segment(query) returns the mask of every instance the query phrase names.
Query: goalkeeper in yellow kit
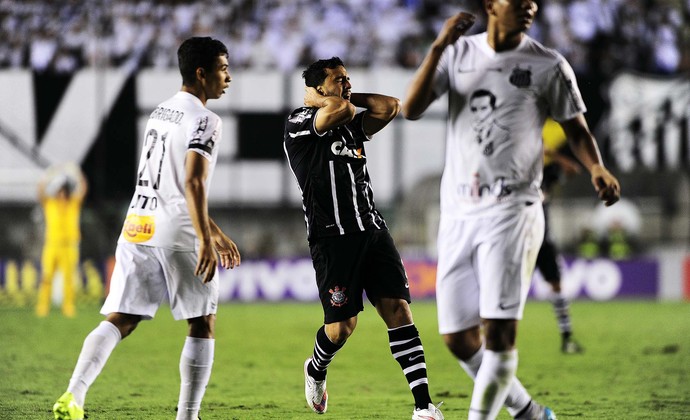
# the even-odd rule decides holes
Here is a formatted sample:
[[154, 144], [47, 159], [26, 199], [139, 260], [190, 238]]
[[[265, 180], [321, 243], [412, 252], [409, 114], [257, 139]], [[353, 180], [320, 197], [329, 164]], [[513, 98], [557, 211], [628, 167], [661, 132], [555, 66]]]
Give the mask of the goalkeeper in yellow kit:
[[36, 314], [40, 317], [47, 316], [51, 308], [52, 283], [57, 270], [61, 272], [63, 279], [63, 294], [62, 311], [65, 316], [72, 317], [76, 315], [75, 304], [75, 285], [78, 273], [80, 232], [80, 215], [84, 197], [87, 191], [87, 183], [84, 176], [77, 166], [72, 164], [50, 170], [38, 184], [38, 197], [43, 210], [45, 225], [45, 235], [41, 261], [41, 280], [36, 309]]

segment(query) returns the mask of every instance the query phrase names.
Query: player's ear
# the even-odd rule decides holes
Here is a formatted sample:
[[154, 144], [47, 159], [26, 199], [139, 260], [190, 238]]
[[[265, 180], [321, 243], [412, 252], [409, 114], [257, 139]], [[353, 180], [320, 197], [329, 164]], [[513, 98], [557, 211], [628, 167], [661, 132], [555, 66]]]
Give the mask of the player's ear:
[[486, 12], [490, 15], [494, 13], [493, 12], [494, 0], [484, 0], [484, 4]]
[[196, 70], [196, 76], [198, 80], [201, 80], [205, 78], [205, 72], [204, 68], [200, 67], [199, 66]]
[[324, 91], [322, 87], [321, 86], [317, 86], [316, 90], [317, 90], [319, 94], [324, 95]]

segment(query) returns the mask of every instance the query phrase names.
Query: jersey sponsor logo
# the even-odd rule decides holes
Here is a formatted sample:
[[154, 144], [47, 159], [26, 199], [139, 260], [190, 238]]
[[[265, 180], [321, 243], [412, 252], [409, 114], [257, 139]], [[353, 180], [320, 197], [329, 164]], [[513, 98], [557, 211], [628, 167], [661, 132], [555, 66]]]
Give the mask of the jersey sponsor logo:
[[486, 196], [491, 196], [500, 199], [511, 194], [512, 190], [510, 186], [505, 185], [505, 178], [501, 177], [497, 178], [492, 184], [483, 184], [479, 182], [479, 178], [476, 174], [474, 182], [470, 183], [463, 183], [459, 184], [457, 190], [459, 195], [463, 197], [469, 197], [477, 200]]
[[511, 74], [509, 78], [509, 82], [515, 86], [521, 88], [527, 87], [531, 85], [531, 69], [522, 69], [516, 65]]
[[332, 143], [331, 148], [332, 153], [337, 156], [344, 156], [353, 158], [358, 159], [362, 159], [366, 157], [362, 153], [362, 148], [352, 149], [348, 148], [343, 141], [338, 140]]
[[134, 214], [129, 214], [125, 220], [122, 232], [123, 236], [128, 242], [139, 243], [147, 241], [151, 239], [155, 232], [155, 220], [154, 216], [145, 216]]
[[346, 288], [344, 287], [341, 289], [338, 285], [333, 289], [329, 289], [329, 293], [331, 293], [331, 297], [330, 301], [332, 306], [337, 307], [341, 307], [345, 305], [348, 301], [347, 295], [345, 293]]

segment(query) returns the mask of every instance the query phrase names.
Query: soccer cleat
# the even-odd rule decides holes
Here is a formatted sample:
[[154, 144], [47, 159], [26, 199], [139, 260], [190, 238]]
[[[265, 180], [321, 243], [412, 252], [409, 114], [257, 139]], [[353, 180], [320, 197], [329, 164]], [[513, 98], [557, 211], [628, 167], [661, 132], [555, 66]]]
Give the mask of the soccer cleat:
[[561, 348], [561, 352], [565, 354], [576, 354], [583, 353], [584, 349], [581, 345], [571, 338], [563, 338]]
[[548, 407], [542, 407], [543, 409], [541, 417], [539, 417], [539, 420], [557, 420], [556, 414]]
[[70, 392], [65, 392], [56, 402], [53, 407], [54, 418], [57, 420], [84, 420], [84, 410], [74, 401], [74, 395]]
[[307, 404], [312, 410], [318, 414], [326, 413], [328, 396], [326, 388], [326, 379], [321, 381], [317, 381], [308, 374], [308, 366], [312, 359], [311, 357], [304, 362], [305, 388], [305, 395]]
[[439, 408], [442, 402], [435, 406], [430, 403], [426, 409], [414, 409], [412, 416], [412, 420], [444, 420], [444, 417], [442, 413]]
[[556, 414], [549, 407], [543, 406], [539, 404], [532, 400], [528, 405], [523, 411], [520, 415], [515, 417], [516, 420], [557, 420]]

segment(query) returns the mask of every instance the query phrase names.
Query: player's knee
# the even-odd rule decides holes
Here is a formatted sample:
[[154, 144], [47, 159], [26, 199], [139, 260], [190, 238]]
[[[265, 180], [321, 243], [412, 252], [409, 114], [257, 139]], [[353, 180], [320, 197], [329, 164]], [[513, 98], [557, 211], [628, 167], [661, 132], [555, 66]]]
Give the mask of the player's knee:
[[443, 334], [443, 340], [447, 347], [456, 358], [460, 360], [468, 360], [480, 349], [482, 342], [478, 328], [451, 334]]
[[348, 338], [352, 335], [356, 326], [356, 316], [348, 320], [339, 322], [332, 323], [325, 326], [326, 334], [331, 342], [337, 345], [341, 345], [345, 343]]
[[202, 338], [213, 338], [214, 336], [215, 316], [209, 315], [210, 316], [200, 317], [188, 320], [189, 327], [189, 331], [188, 335], [191, 337]]
[[402, 326], [412, 324], [412, 315], [407, 301], [403, 299], [392, 299], [388, 298], [379, 300], [376, 305], [376, 309], [381, 317], [386, 323], [389, 328], [396, 328]]
[[506, 319], [484, 320], [484, 331], [486, 343], [486, 349], [494, 351], [507, 351], [513, 349], [516, 343], [517, 325], [517, 320]]
[[120, 332], [122, 340], [123, 339], [132, 333], [136, 328], [141, 320], [141, 316], [127, 314], [115, 313], [109, 315], [106, 320], [116, 326]]

